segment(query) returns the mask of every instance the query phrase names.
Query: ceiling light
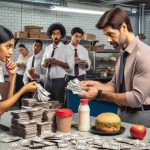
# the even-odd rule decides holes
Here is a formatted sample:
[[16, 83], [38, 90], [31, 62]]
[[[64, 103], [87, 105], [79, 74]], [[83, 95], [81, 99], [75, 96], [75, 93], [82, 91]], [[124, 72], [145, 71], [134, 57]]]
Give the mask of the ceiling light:
[[57, 11], [70, 12], [77, 13], [90, 14], [98, 15], [99, 13], [101, 15], [105, 12], [99, 11], [89, 10], [85, 9], [73, 8], [58, 6], [53, 6], [49, 8], [52, 10]]

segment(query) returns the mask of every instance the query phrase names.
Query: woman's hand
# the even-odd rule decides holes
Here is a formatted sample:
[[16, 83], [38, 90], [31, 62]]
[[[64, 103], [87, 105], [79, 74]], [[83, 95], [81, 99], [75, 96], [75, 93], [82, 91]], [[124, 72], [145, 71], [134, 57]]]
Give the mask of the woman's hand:
[[6, 64], [5, 65], [7, 70], [10, 76], [11, 75], [15, 75], [16, 74], [17, 68], [15, 62], [14, 62], [9, 58], [10, 59], [6, 59]]
[[28, 83], [23, 86], [23, 91], [26, 92], [35, 92], [37, 90], [37, 86], [35, 81]]

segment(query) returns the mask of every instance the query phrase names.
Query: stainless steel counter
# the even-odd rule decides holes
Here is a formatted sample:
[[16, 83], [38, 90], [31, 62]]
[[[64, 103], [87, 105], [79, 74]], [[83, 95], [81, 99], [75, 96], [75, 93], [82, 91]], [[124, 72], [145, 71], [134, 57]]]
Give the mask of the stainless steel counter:
[[[132, 124], [127, 123], [123, 122], [122, 121], [122, 126], [126, 128], [125, 129], [124, 133], [123, 133], [119, 135], [112, 135], [111, 138], [117, 137], [117, 138], [119, 137], [131, 139], [130, 132], [130, 128]], [[6, 112], [2, 117], [0, 121], [0, 124], [6, 125], [8, 128], [10, 125], [10, 121], [11, 117], [10, 116], [10, 112]], [[150, 142], [150, 128], [147, 128], [147, 133], [144, 139], [140, 141], [142, 142], [142, 141], [147, 143]], [[9, 144], [0, 142], [0, 150], [10, 150]], [[75, 114], [73, 118], [73, 123], [77, 123], [77, 114]], [[94, 123], [95, 118], [93, 117], [89, 118], [91, 119], [91, 127]], [[77, 130], [76, 128], [72, 128], [72, 131], [70, 132], [76, 132]], [[6, 132], [5, 131], [1, 131], [0, 129], [0, 135], [2, 132]], [[92, 137], [93, 134], [89, 132], [89, 133]], [[105, 137], [107, 136], [102, 136]], [[99, 136], [101, 136], [100, 134]]]

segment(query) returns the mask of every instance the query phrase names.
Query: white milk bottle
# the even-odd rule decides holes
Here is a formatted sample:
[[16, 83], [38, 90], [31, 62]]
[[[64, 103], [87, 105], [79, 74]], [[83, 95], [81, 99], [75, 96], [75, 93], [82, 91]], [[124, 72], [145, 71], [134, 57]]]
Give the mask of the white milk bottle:
[[79, 131], [83, 131], [84, 132], [89, 131], [90, 127], [90, 109], [88, 104], [88, 100], [86, 99], [80, 99], [80, 104], [78, 110], [78, 129]]

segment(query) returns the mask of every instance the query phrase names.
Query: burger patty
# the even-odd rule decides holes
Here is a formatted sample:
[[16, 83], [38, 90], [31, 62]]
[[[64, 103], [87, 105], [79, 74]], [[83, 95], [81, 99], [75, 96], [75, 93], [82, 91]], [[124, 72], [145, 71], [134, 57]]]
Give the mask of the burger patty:
[[121, 126], [121, 122], [117, 123], [99, 123], [96, 119], [95, 124], [97, 130], [108, 131], [114, 131], [115, 132], [119, 131]]

